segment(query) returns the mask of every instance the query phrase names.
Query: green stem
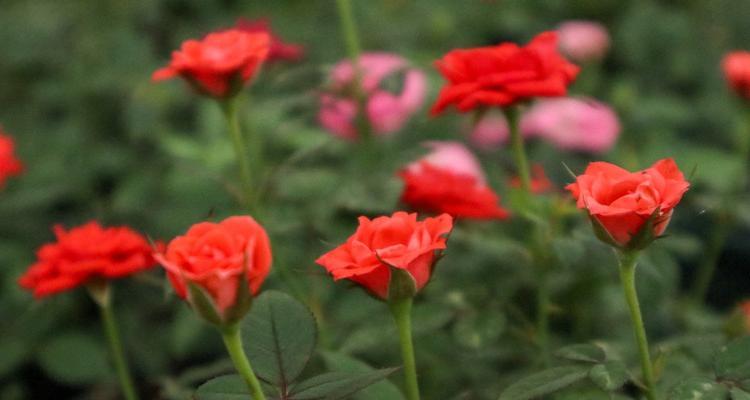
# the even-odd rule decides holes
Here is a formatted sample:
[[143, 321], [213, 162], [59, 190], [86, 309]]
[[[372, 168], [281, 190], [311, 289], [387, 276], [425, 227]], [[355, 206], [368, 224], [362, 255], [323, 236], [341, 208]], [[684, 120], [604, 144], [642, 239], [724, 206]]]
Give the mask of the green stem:
[[546, 270], [544, 266], [541, 266], [540, 270], [542, 271], [538, 279], [537, 298], [537, 313], [536, 318], [537, 340], [541, 355], [543, 365], [548, 368], [549, 364], [549, 294]]
[[[238, 164], [242, 194], [242, 205], [247, 208], [249, 212], [253, 212], [257, 201], [253, 188], [258, 183], [254, 181], [253, 172], [257, 172], [261, 164], [261, 152], [259, 140], [256, 135], [252, 135], [251, 146], [252, 152], [252, 156], [249, 160], [245, 136], [244, 136], [240, 126], [238, 111], [238, 105], [237, 96], [220, 102], [226, 119], [230, 136], [235, 153], [236, 160]], [[252, 167], [250, 161], [254, 164]]]
[[506, 117], [510, 132], [512, 149], [515, 163], [521, 184], [521, 188], [525, 193], [525, 195], [530, 194], [531, 184], [530, 170], [529, 167], [523, 139], [519, 126], [519, 111], [517, 107], [506, 107], [503, 110]]
[[234, 324], [223, 328], [221, 331], [224, 343], [235, 367], [238, 372], [248, 385], [253, 400], [265, 400], [265, 396], [262, 390], [261, 385], [254, 372], [243, 348], [240, 333], [239, 325]]
[[411, 313], [413, 298], [395, 300], [389, 304], [398, 330], [404, 366], [405, 384], [406, 396], [407, 400], [419, 400], [420, 398], [416, 366], [415, 355], [413, 345], [411, 323]]
[[718, 264], [722, 249], [723, 249], [729, 234], [731, 224], [721, 215], [719, 215], [711, 233], [704, 255], [703, 261], [699, 265], [692, 292], [691, 298], [695, 303], [699, 304], [705, 301], [707, 294]]
[[635, 280], [635, 275], [638, 253], [637, 251], [626, 251], [618, 253], [620, 277], [626, 301], [628, 305], [631, 319], [633, 324], [634, 334], [637, 342], [639, 355], [641, 363], [643, 379], [646, 387], [646, 396], [648, 400], [656, 400], [656, 395], [654, 390], [655, 382], [652, 363], [650, 358], [648, 342], [637, 294]]
[[359, 138], [365, 145], [367, 149], [372, 139], [372, 129], [366, 114], [366, 107], [367, 97], [361, 85], [362, 77], [362, 72], [359, 63], [361, 53], [361, 49], [357, 26], [354, 14], [351, 0], [337, 0], [338, 11], [340, 24], [343, 37], [346, 47], [348, 57], [352, 65], [354, 72], [353, 87], [352, 87], [357, 107], [355, 120], [355, 124]]
[[122, 343], [119, 335], [112, 307], [109, 301], [100, 303], [96, 302], [99, 306], [103, 325], [107, 339], [109, 344], [112, 357], [125, 400], [137, 400], [138, 398], [122, 347]]

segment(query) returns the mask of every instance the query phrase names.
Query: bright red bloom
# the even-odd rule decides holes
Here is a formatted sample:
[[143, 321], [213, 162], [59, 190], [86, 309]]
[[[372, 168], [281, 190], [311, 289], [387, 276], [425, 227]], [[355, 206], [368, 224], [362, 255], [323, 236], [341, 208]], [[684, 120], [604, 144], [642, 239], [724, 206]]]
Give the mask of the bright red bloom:
[[0, 128], [0, 188], [3, 187], [7, 178], [13, 176], [20, 174], [23, 170], [23, 165], [19, 159], [17, 159], [14, 153], [14, 147], [15, 147], [13, 139], [9, 136], [3, 134], [2, 130]]
[[127, 227], [113, 227], [105, 228], [94, 221], [67, 231], [61, 226], [55, 226], [53, 230], [57, 238], [56, 242], [43, 245], [37, 252], [37, 260], [18, 281], [21, 286], [33, 292], [35, 297], [40, 298], [78, 287], [96, 279], [111, 279], [124, 277], [154, 266], [151, 247], [144, 237]]
[[[225, 219], [219, 223], [204, 222], [193, 225], [185, 235], [176, 237], [168, 244], [166, 252], [154, 255], [166, 270], [169, 279], [177, 294], [192, 303], [187, 285], [192, 284], [204, 290], [210, 297], [221, 316], [227, 309], [245, 301], [237, 296], [243, 284], [247, 286], [250, 295], [256, 295], [270, 271], [272, 257], [269, 238], [262, 226], [249, 216], [236, 216]], [[244, 283], [239, 279], [246, 279]]]
[[200, 92], [214, 97], [223, 98], [230, 97], [237, 93], [247, 81], [254, 76], [262, 62], [267, 58], [270, 46], [270, 36], [266, 33], [249, 33], [234, 29], [208, 34], [203, 40], [188, 40], [184, 42], [179, 50], [172, 53], [172, 58], [169, 65], [154, 72], [152, 79], [156, 81], [170, 79], [176, 76], [180, 76], [185, 79]]
[[391, 268], [396, 268], [407, 272], [413, 280], [417, 291], [421, 290], [428, 282], [440, 252], [446, 248], [447, 237], [453, 228], [452, 216], [445, 214], [418, 222], [417, 215], [403, 212], [397, 212], [390, 216], [382, 216], [371, 220], [366, 217], [359, 217], [359, 228], [346, 242], [317, 259], [316, 263], [322, 266], [333, 276], [334, 280], [348, 279], [360, 285], [374, 295], [382, 299], [388, 299], [391, 278]]
[[437, 115], [450, 105], [454, 105], [459, 111], [464, 112], [487, 106], [509, 106], [528, 99], [538, 97], [554, 97], [566, 95], [568, 86], [578, 74], [579, 68], [562, 57], [558, 50], [558, 38], [556, 32], [543, 32], [535, 37], [528, 45], [521, 47], [513, 43], [505, 43], [495, 46], [453, 50], [434, 64], [448, 82], [442, 89], [430, 113]]
[[[544, 193], [551, 190], [553, 186], [552, 183], [547, 176], [542, 166], [538, 164], [532, 165], [531, 178], [531, 182], [530, 189], [532, 193], [539, 194]], [[520, 177], [516, 176], [510, 179], [510, 186], [516, 188], [521, 188], [521, 182]]]
[[250, 33], [267, 33], [270, 37], [270, 47], [267, 62], [282, 61], [292, 61], [290, 62], [300, 61], [304, 56], [304, 49], [302, 45], [285, 43], [279, 36], [275, 35], [271, 28], [270, 20], [263, 18], [252, 20], [244, 18], [239, 18], [236, 24], [236, 29]]
[[740, 96], [746, 99], [750, 99], [750, 52], [746, 51], [736, 51], [730, 53], [725, 56], [722, 62], [722, 68], [726, 79], [731, 88]]
[[427, 161], [421, 161], [417, 164], [399, 171], [399, 174], [405, 185], [400, 201], [415, 210], [433, 213], [447, 213], [457, 218], [478, 219], [506, 219], [510, 214], [499, 205], [499, 196], [489, 187], [471, 175], [463, 174], [435, 166]]
[[630, 172], [612, 164], [604, 162], [591, 163], [583, 174], [577, 177], [575, 182], [566, 187], [577, 200], [578, 208], [587, 210], [590, 216], [595, 219], [614, 241], [620, 246], [628, 246], [632, 238], [639, 233], [649, 219], [654, 215], [653, 232], [647, 232], [652, 239], [660, 236], [666, 229], [674, 209], [690, 186], [674, 161], [668, 158], [659, 161], [643, 171]]

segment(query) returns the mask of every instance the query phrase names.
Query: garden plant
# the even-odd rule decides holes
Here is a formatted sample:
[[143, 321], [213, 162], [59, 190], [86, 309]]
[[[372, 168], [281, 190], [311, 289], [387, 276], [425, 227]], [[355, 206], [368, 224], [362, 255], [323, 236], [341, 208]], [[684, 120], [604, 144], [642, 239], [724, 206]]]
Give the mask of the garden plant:
[[10, 0], [0, 13], [0, 37], [6, 45], [0, 63], [0, 257], [5, 271], [0, 277], [0, 399], [393, 400], [750, 400], [750, 174], [750, 1], [689, 1], [293, 0], [272, 2], [173, 0], [146, 2]]

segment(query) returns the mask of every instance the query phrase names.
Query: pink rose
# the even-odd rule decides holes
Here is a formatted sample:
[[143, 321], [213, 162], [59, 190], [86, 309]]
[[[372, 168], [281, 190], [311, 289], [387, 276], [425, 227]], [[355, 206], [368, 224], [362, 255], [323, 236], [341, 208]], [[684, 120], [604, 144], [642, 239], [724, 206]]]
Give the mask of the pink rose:
[[[426, 78], [421, 71], [409, 67], [407, 61], [399, 56], [387, 53], [365, 53], [360, 58], [359, 65], [362, 75], [361, 89], [366, 97], [365, 112], [375, 134], [383, 135], [395, 133], [406, 123], [410, 116], [416, 112], [423, 102], [426, 89]], [[349, 139], [355, 139], [357, 135], [355, 124], [357, 106], [352, 94], [355, 71], [350, 61], [342, 61], [333, 68], [330, 75], [331, 88], [320, 96], [320, 110], [318, 116], [319, 121], [323, 127], [335, 135]], [[382, 87], [383, 80], [401, 71], [404, 71], [402, 90], [398, 93], [393, 93]]]

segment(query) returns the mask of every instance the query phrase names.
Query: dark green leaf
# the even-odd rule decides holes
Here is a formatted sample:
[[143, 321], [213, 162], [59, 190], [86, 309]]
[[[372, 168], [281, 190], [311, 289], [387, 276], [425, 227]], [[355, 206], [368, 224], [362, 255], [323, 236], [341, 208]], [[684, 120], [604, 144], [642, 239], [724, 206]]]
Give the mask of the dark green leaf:
[[42, 367], [53, 379], [70, 384], [79, 384], [93, 382], [107, 376], [111, 368], [108, 362], [105, 348], [97, 339], [89, 335], [77, 333], [71, 333], [57, 337], [41, 348], [38, 354], [38, 359]]
[[588, 374], [589, 378], [601, 389], [610, 392], [618, 389], [626, 383], [630, 377], [629, 372], [624, 364], [619, 361], [610, 361], [605, 363], [596, 365], [592, 367]]
[[722, 347], [716, 357], [714, 368], [716, 375], [720, 378], [735, 381], [740, 381], [750, 379], [750, 337], [744, 337]]
[[561, 348], [553, 354], [557, 357], [573, 361], [589, 362], [594, 363], [600, 363], [606, 361], [606, 354], [600, 346], [593, 344], [576, 344]]
[[314, 349], [317, 335], [315, 321], [313, 316], [307, 307], [288, 295], [277, 291], [266, 291], [255, 300], [251, 311], [242, 323], [242, 338], [244, 347], [257, 375], [263, 380], [284, 390], [290, 386], [303, 370], [310, 358]]
[[750, 393], [738, 388], [732, 388], [730, 393], [731, 395], [732, 400], [750, 400]]
[[199, 386], [195, 394], [196, 400], [248, 400], [250, 397], [250, 393], [244, 380], [238, 375], [225, 375], [210, 380]]
[[504, 391], [499, 398], [499, 400], [531, 400], [547, 394], [553, 393], [569, 386], [586, 378], [588, 374], [588, 368], [580, 366], [566, 366], [549, 369], [529, 376], [513, 384]]
[[692, 378], [684, 381], [673, 387], [669, 394], [668, 400], [725, 400], [727, 391], [725, 387], [711, 380], [704, 378]]
[[302, 382], [293, 388], [290, 398], [290, 400], [335, 400], [346, 399], [353, 394], [385, 378], [399, 368], [390, 368], [366, 372], [355, 373], [347, 372], [336, 372], [326, 373]]
[[[339, 353], [325, 352], [322, 356], [327, 368], [332, 371], [362, 373], [376, 370], [365, 363], [347, 355]], [[394, 400], [403, 400], [403, 396], [399, 389], [394, 384], [387, 380], [384, 380], [373, 384], [357, 393], [356, 398], [360, 400], [379, 400], [383, 399]]]

